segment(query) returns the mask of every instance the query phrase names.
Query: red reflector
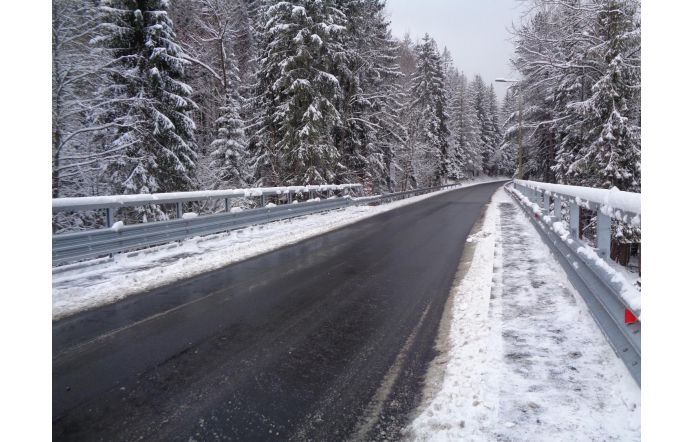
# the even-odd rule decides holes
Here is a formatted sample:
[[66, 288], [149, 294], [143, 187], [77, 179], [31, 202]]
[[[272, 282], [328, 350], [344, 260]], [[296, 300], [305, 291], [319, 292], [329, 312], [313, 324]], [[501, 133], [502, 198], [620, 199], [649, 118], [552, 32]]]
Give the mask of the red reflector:
[[539, 218], [539, 215], [537, 214], [535, 214], [535, 218]]
[[626, 324], [631, 324], [637, 322], [637, 318], [636, 317], [629, 309], [625, 309], [624, 312], [624, 319]]

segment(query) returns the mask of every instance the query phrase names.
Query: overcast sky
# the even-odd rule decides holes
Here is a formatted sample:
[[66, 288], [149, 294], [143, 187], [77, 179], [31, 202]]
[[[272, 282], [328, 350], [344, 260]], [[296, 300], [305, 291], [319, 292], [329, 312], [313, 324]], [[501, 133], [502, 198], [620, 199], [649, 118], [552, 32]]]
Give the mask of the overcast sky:
[[[509, 61], [514, 49], [512, 44], [508, 41], [510, 35], [507, 31], [513, 22], [518, 20], [521, 12], [518, 1], [514, 0], [387, 0], [387, 9], [390, 13], [391, 27], [394, 37], [401, 38], [408, 29], [413, 40], [423, 37], [427, 32], [436, 41], [440, 52], [447, 47], [451, 53], [456, 66], [471, 80], [478, 72], [488, 84], [498, 77], [507, 77], [513, 75]], [[495, 83], [495, 92], [501, 101], [507, 86], [503, 83]]]

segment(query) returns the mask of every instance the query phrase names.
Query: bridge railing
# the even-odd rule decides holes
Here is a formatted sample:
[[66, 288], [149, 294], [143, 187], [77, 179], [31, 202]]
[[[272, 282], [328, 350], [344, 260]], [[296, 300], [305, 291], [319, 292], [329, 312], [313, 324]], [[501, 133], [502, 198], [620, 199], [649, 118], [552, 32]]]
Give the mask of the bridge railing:
[[168, 204], [176, 204], [176, 217], [181, 218], [183, 214], [183, 203], [190, 202], [200, 202], [214, 200], [225, 200], [225, 212], [231, 212], [231, 199], [259, 197], [261, 208], [266, 206], [267, 197], [286, 195], [288, 203], [293, 203], [293, 195], [308, 193], [309, 200], [324, 193], [326, 199], [330, 198], [335, 191], [344, 196], [351, 190], [357, 192], [363, 197], [363, 189], [362, 184], [342, 184], [340, 185], [323, 185], [255, 188], [220, 190], [143, 194], [87, 197], [63, 198], [52, 199], [52, 212], [75, 212], [102, 209], [106, 209], [107, 227], [111, 227], [114, 222], [114, 214], [116, 209], [124, 207], [133, 207]]
[[[56, 234], [52, 235], [52, 261], [54, 265], [112, 254], [190, 238], [238, 229], [254, 225], [356, 205], [393, 200], [457, 186], [453, 184], [367, 197], [363, 197], [362, 184], [332, 185], [239, 189], [214, 191], [167, 193], [146, 195], [131, 195], [53, 199], [53, 212], [81, 211], [107, 209], [107, 228]], [[152, 204], [176, 204], [176, 219], [126, 225], [121, 222], [113, 222], [116, 208], [144, 206]], [[187, 202], [203, 201], [225, 198], [225, 212], [199, 216], [195, 213], [187, 214], [182, 213], [182, 203]], [[230, 198], [261, 197], [260, 207], [252, 209], [230, 209]], [[287, 195], [287, 204], [278, 205], [266, 203], [266, 198], [272, 195]], [[308, 193], [308, 200], [301, 203], [291, 197], [300, 193]], [[351, 190], [361, 196], [353, 197], [348, 194]], [[324, 192], [323, 199], [314, 197]], [[339, 192], [341, 196], [331, 196], [335, 192]]]
[[[608, 190], [518, 180], [514, 180], [515, 186], [520, 191], [548, 215], [549, 214], [550, 198], [568, 202], [570, 209], [570, 218], [569, 222], [570, 234], [575, 238], [579, 238], [579, 210], [580, 206], [597, 213], [597, 237], [596, 244], [599, 256], [606, 261], [610, 256], [611, 232], [611, 219], [616, 219], [639, 227], [641, 223], [641, 194], [620, 191], [615, 188]], [[554, 205], [554, 216], [559, 219], [561, 205]]]
[[[641, 315], [641, 293], [619, 272], [610, 265], [611, 220], [616, 219], [639, 228], [641, 221], [641, 195], [614, 189], [609, 190], [560, 185], [520, 180], [514, 180], [513, 188], [505, 187], [517, 200], [565, 271], [573, 285], [582, 296], [599, 326], [636, 381], [641, 384]], [[579, 238], [579, 207], [597, 212], [596, 249], [585, 244]], [[569, 232], [565, 227], [562, 217], [562, 202], [569, 206]]]

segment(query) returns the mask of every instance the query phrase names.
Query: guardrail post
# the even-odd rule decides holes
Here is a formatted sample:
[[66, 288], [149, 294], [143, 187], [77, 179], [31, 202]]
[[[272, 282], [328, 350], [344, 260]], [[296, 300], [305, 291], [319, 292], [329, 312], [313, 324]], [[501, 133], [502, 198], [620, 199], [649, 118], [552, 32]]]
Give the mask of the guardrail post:
[[312, 200], [314, 199], [314, 193], [313, 189], [310, 189], [309, 192], [309, 199]]
[[346, 195], [347, 191], [345, 188], [342, 188], [341, 191], [341, 196], [345, 197], [344, 196]]
[[364, 192], [363, 187], [361, 184], [359, 187], [359, 193], [360, 197], [364, 197]]
[[546, 215], [549, 215], [550, 211], [550, 195], [548, 192], [544, 192], [543, 195], [543, 207]]
[[577, 240], [579, 239], [579, 205], [575, 202], [570, 202], [570, 233], [573, 238]]
[[326, 199], [330, 198], [331, 196], [331, 190], [332, 189], [328, 188], [326, 190]]
[[290, 189], [288, 192], [288, 204], [291, 204], [292, 202], [292, 192]]
[[554, 199], [554, 215], [555, 217], [559, 222], [562, 218], [562, 214], [561, 210], [562, 208], [562, 201], [560, 198], [556, 197]]
[[177, 218], [181, 218], [182, 216], [182, 204], [183, 203], [180, 202], [176, 203], [176, 216]]
[[266, 205], [266, 195], [262, 194], [260, 203], [261, 207], [265, 207]]
[[[106, 211], [107, 225], [110, 229], [114, 224], [113, 219], [113, 215], [114, 209], [112, 208], [107, 208]], [[113, 260], [114, 255], [113, 253], [109, 253], [109, 258]]]
[[225, 198], [225, 212], [230, 212], [230, 200], [229, 198]]
[[611, 228], [611, 220], [610, 216], [606, 215], [599, 209], [597, 212], [597, 239], [596, 244], [599, 251], [598, 253], [601, 258], [607, 261], [610, 256]]
[[113, 208], [107, 208], [106, 211], [106, 215], [107, 227], [112, 227], [114, 223], [113, 222]]

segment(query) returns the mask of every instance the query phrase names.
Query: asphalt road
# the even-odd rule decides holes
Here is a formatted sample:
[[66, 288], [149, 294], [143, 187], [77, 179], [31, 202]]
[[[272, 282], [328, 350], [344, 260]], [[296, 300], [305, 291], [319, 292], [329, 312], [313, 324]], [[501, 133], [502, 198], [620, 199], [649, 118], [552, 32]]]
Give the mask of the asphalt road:
[[393, 440], [408, 422], [409, 413], [417, 406], [427, 365], [435, 355], [434, 343], [442, 313], [469, 232], [500, 183], [489, 183], [451, 191], [364, 220], [344, 228], [205, 274], [53, 323], [53, 439], [96, 441], [321, 440]]

